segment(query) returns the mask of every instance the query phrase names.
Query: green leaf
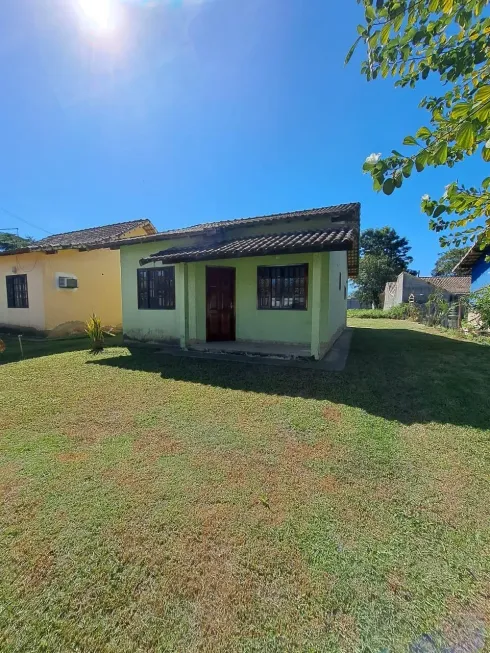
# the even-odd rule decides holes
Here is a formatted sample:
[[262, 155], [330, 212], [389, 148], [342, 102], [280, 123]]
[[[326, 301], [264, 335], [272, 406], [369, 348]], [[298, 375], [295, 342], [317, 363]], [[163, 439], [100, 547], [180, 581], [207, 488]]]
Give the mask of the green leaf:
[[486, 191], [490, 185], [490, 177], [486, 177], [482, 182], [482, 186]]
[[486, 102], [490, 100], [490, 85], [487, 85], [482, 87], [477, 90], [474, 96], [474, 100], [477, 102]]
[[405, 165], [403, 167], [402, 172], [405, 178], [406, 178], [410, 177], [413, 167], [414, 163], [410, 158]]
[[441, 204], [437, 206], [433, 214], [434, 219], [435, 218], [437, 218], [444, 213], [446, 210], [446, 206], [445, 206]]
[[357, 31], [360, 36], [363, 36], [368, 33], [367, 32], [366, 27], [363, 25], [357, 25]]
[[479, 121], [483, 123], [487, 123], [489, 121], [490, 117], [490, 103], [486, 103], [482, 105], [482, 106], [479, 110], [474, 113], [474, 115]]
[[372, 33], [368, 40], [369, 45], [371, 49], [374, 49], [376, 47], [378, 39], [380, 32], [378, 31], [376, 31]]
[[395, 19], [393, 25], [395, 32], [399, 31], [403, 22], [404, 17], [404, 13], [402, 10], [397, 17]]
[[431, 132], [427, 127], [423, 126], [416, 132], [416, 136], [425, 140], [426, 139], [430, 136], [431, 136]]
[[359, 39], [357, 39], [355, 43], [352, 45], [347, 54], [345, 59], [344, 64], [347, 65], [352, 57], [355, 51], [359, 41]]
[[447, 14], [451, 13], [453, 9], [454, 1], [455, 0], [442, 0], [442, 11]]
[[377, 193], [378, 192], [382, 189], [382, 184], [377, 180], [379, 179], [374, 179], [373, 184], [373, 191], [374, 189]]
[[384, 45], [389, 41], [391, 29], [391, 25], [392, 24], [388, 23], [382, 28], [381, 32], [380, 39], [381, 44]]
[[367, 22], [371, 22], [375, 19], [376, 15], [375, 9], [371, 5], [367, 5], [366, 7], [365, 5], [365, 14]]
[[430, 0], [428, 7], [430, 12], [436, 12], [439, 8], [439, 0]]
[[465, 122], [461, 127], [457, 133], [456, 142], [459, 147], [466, 150], [471, 149], [474, 144], [475, 138], [474, 128], [471, 122]]
[[490, 148], [484, 147], [482, 150], [482, 156], [484, 161], [486, 162], [490, 162]]
[[418, 145], [418, 143], [416, 139], [412, 136], [408, 135], [410, 136], [406, 136], [403, 140], [403, 144], [406, 145]]
[[424, 168], [427, 163], [428, 159], [428, 153], [424, 150], [423, 150], [416, 156], [415, 161], [415, 165], [417, 172], [421, 172]]
[[452, 119], [459, 119], [466, 116], [467, 115], [470, 108], [470, 104], [466, 102], [462, 102], [464, 103], [459, 103], [454, 106], [450, 114]]
[[387, 195], [391, 195], [394, 191], [395, 185], [393, 178], [389, 177], [391, 178], [386, 179], [384, 183], [382, 188], [384, 193]]
[[403, 178], [402, 172], [398, 170], [395, 174], [394, 179], [395, 186], [396, 188], [400, 188], [402, 186]]
[[441, 165], [446, 164], [448, 151], [448, 147], [446, 142], [442, 142], [435, 151], [434, 156], [434, 163]]

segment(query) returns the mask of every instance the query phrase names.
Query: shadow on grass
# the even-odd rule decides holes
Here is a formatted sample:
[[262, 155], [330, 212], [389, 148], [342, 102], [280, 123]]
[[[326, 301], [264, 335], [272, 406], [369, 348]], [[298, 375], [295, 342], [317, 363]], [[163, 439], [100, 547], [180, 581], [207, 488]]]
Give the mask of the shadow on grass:
[[490, 428], [490, 403], [488, 399], [488, 381], [490, 377], [490, 348], [433, 334], [405, 329], [360, 329], [355, 329], [347, 367], [342, 374], [301, 369], [160, 355], [151, 349], [136, 348], [128, 355], [91, 361], [88, 363], [161, 374], [163, 378], [199, 384], [203, 384], [243, 391], [309, 398], [357, 407], [371, 414], [406, 424], [435, 422], [482, 428]]
[[[78, 337], [62, 339], [36, 338], [22, 337], [23, 359], [29, 359], [75, 351], [90, 350], [91, 345], [87, 337]], [[5, 343], [6, 347], [5, 351], [0, 354], [0, 365], [8, 363], [13, 363], [22, 360], [19, 342], [17, 336], [4, 336], [0, 333], [0, 338]], [[107, 346], [121, 346], [123, 337], [119, 335], [107, 341]]]

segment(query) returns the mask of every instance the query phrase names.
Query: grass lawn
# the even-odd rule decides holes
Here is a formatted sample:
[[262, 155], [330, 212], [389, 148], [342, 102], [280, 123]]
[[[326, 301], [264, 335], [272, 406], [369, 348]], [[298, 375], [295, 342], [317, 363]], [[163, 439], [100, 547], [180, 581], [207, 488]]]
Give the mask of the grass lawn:
[[357, 320], [348, 366], [342, 374], [176, 358], [112, 347], [96, 358], [71, 342], [28, 346], [25, 361], [15, 361], [13, 341], [8, 341], [0, 376], [0, 652], [186, 652], [211, 651], [413, 653], [490, 650], [489, 402], [490, 348], [452, 338], [419, 325], [385, 320]]

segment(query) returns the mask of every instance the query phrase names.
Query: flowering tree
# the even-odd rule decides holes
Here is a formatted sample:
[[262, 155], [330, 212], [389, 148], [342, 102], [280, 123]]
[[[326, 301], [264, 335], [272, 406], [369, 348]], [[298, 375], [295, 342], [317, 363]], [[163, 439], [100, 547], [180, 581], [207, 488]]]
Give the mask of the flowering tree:
[[[484, 163], [490, 163], [490, 17], [483, 13], [490, 0], [357, 0], [364, 5], [365, 23], [357, 28], [359, 36], [347, 55], [348, 63], [358, 43], [363, 42], [367, 50], [367, 59], [362, 63], [361, 71], [369, 81], [380, 77], [394, 76], [396, 86], [415, 88], [419, 82], [431, 76], [437, 76], [443, 85], [440, 96], [423, 97], [419, 105], [429, 112], [428, 126], [423, 126], [413, 135], [406, 136], [402, 145], [413, 148], [413, 152], [393, 150], [389, 156], [382, 158], [381, 154], [370, 154], [362, 168], [372, 176], [374, 189], [391, 196], [415, 172], [421, 172], [428, 166], [446, 166], [451, 168], [468, 156], [479, 155]], [[453, 243], [457, 246], [478, 240], [482, 247], [490, 243], [490, 176], [486, 176], [478, 186], [467, 187], [456, 181], [449, 183], [439, 200], [424, 194], [421, 207], [430, 218], [430, 228], [438, 232], [446, 232], [441, 237], [442, 246]]]

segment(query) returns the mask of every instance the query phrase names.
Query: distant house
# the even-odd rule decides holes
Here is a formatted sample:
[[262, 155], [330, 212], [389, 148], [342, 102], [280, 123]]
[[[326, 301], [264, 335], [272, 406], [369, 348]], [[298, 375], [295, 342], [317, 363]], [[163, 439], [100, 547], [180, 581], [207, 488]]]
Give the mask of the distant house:
[[123, 327], [125, 338], [132, 341], [164, 343], [186, 349], [321, 358], [345, 329], [348, 276], [356, 277], [358, 272], [360, 204], [354, 203], [316, 209], [212, 223], [120, 241], [122, 277]]
[[439, 291], [446, 300], [450, 302], [455, 302], [461, 297], [469, 294], [471, 279], [470, 277], [416, 277], [406, 272], [402, 272], [394, 282], [388, 282], [385, 287], [383, 308], [386, 310], [392, 307], [400, 304], [409, 302], [409, 299], [413, 296], [415, 303], [424, 304], [434, 292]]
[[482, 250], [475, 244], [465, 255], [455, 268], [455, 271], [471, 274], [471, 291], [476, 291], [490, 285], [490, 262], [485, 259], [490, 256], [490, 247]]
[[155, 227], [147, 220], [136, 220], [50, 236], [21, 249], [0, 253], [0, 327], [4, 329], [32, 330], [53, 335], [64, 335], [81, 329], [84, 323], [94, 311], [100, 316], [105, 326], [120, 326], [122, 321], [119, 251], [102, 248], [113, 241], [133, 236], [155, 233]]

